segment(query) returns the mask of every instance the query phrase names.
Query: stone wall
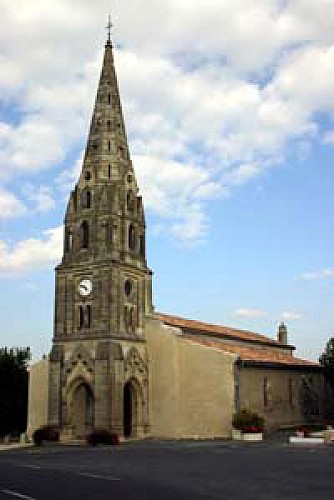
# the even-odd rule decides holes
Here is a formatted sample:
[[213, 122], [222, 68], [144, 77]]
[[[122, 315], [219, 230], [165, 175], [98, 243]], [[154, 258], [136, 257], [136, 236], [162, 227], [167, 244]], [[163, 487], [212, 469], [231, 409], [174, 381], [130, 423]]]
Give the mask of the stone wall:
[[156, 437], [173, 438], [199, 438], [229, 437], [231, 429], [231, 419], [234, 409], [234, 363], [237, 356], [199, 345], [181, 337], [177, 333], [177, 329], [164, 326], [159, 320], [147, 320], [146, 334], [149, 357], [150, 381], [149, 401], [150, 407], [150, 421], [151, 435]]
[[49, 383], [49, 361], [45, 358], [30, 366], [29, 371], [29, 387], [28, 410], [28, 416], [27, 433], [30, 439], [35, 429], [48, 423], [48, 403], [49, 397], [48, 393]]
[[275, 428], [286, 425], [303, 423], [309, 421], [320, 421], [323, 417], [324, 386], [322, 373], [308, 369], [283, 369], [252, 367], [241, 367], [239, 381], [239, 408], [247, 408], [256, 411], [265, 417], [267, 428]]

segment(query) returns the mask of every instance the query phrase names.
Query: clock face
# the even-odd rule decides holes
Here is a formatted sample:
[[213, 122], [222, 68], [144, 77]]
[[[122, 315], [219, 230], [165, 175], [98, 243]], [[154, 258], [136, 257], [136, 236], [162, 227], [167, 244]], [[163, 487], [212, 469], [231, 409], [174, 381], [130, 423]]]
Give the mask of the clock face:
[[78, 290], [81, 296], [87, 296], [91, 293], [92, 289], [92, 282], [88, 279], [82, 279], [79, 284]]

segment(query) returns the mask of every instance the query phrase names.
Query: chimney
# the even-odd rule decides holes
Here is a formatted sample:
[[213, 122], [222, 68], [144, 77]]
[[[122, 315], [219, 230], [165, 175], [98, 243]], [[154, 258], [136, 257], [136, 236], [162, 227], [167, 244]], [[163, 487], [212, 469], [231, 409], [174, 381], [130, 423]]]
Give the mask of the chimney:
[[287, 345], [288, 341], [288, 331], [286, 326], [283, 321], [278, 327], [278, 331], [277, 338], [278, 342], [282, 344]]

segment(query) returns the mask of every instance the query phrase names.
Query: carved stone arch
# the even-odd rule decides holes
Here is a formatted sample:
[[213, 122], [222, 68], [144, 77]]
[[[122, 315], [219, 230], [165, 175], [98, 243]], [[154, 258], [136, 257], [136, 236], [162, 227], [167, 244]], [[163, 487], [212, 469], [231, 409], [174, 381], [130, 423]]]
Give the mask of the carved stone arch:
[[81, 345], [76, 346], [71, 355], [69, 359], [65, 364], [65, 369], [67, 376], [68, 376], [80, 362], [88, 373], [93, 373], [94, 363], [91, 355], [85, 347]]
[[125, 359], [125, 373], [127, 378], [138, 377], [144, 381], [147, 377], [148, 370], [147, 368], [147, 364], [142, 357], [136, 347], [131, 347], [126, 354]]
[[75, 391], [79, 386], [83, 384], [89, 387], [93, 393], [92, 383], [93, 382], [87, 378], [84, 373], [78, 373], [75, 377], [71, 378], [66, 385], [66, 393], [67, 397], [71, 397]]

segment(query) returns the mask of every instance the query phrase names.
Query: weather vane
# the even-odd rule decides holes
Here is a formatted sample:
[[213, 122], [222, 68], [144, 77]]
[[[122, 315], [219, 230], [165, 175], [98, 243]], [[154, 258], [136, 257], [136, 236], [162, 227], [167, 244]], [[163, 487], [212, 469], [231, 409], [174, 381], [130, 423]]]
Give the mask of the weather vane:
[[107, 30], [108, 35], [107, 44], [110, 45], [111, 43], [111, 30], [113, 26], [113, 25], [111, 21], [111, 17], [109, 13], [108, 18], [108, 24], [106, 28]]

